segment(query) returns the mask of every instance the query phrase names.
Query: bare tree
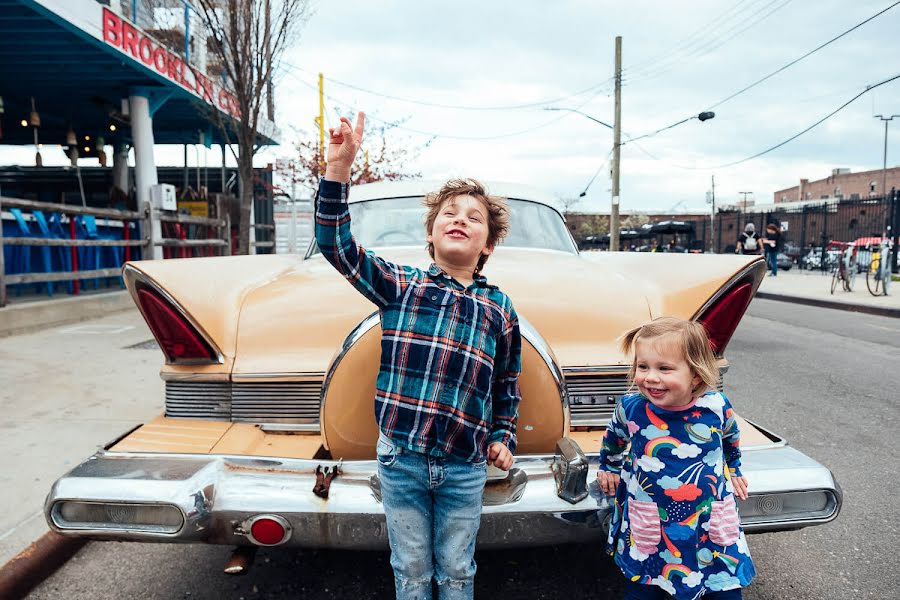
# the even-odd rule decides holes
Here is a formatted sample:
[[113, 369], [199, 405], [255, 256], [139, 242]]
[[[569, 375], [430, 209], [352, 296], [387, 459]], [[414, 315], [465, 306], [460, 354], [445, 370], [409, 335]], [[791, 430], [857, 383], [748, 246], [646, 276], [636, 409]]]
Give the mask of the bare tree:
[[[366, 132], [361, 150], [357, 157], [352, 170], [351, 184], [356, 184], [419, 178], [422, 173], [412, 171], [408, 164], [416, 159], [421, 151], [430, 145], [431, 140], [419, 146], [414, 146], [407, 140], [398, 140], [388, 135], [393, 126], [389, 124], [372, 128]], [[318, 186], [318, 180], [324, 173], [323, 169], [324, 161], [319, 148], [318, 139], [300, 130], [299, 139], [295, 146], [297, 153], [292, 172], [293, 183], [302, 185], [313, 194]]]
[[273, 107], [271, 81], [284, 50], [296, 40], [300, 27], [309, 18], [309, 0], [196, 0], [193, 6], [211, 36], [211, 51], [221, 65], [226, 84], [234, 94], [233, 113], [230, 117], [217, 110], [211, 111], [211, 118], [218, 125], [238, 164], [240, 205], [238, 254], [249, 254], [250, 211], [253, 195], [253, 158], [259, 149], [258, 137], [260, 113], [266, 102], [271, 117]]

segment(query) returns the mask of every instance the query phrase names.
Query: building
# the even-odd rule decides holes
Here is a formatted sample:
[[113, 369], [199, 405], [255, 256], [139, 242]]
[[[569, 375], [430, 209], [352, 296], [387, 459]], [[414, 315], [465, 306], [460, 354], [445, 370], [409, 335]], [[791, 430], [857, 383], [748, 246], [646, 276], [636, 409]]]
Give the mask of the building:
[[829, 199], [843, 199], [856, 200], [883, 196], [893, 188], [900, 188], [900, 167], [893, 167], [886, 170], [879, 169], [853, 173], [848, 168], [837, 168], [832, 170], [832, 174], [824, 179], [811, 182], [807, 179], [801, 179], [799, 185], [774, 192], [773, 203], [793, 202], [806, 200]]

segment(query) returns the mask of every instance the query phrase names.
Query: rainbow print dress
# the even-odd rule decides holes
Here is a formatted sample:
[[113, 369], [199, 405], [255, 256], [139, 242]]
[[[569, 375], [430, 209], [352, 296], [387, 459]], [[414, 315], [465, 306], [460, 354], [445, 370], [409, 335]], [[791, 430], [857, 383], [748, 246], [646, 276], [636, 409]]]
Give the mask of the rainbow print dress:
[[633, 581], [658, 586], [677, 599], [694, 599], [709, 591], [722, 591], [746, 586], [756, 573], [739, 520], [730, 477], [740, 475], [739, 433], [730, 401], [720, 392], [708, 391], [688, 406], [673, 410], [657, 407], [640, 394], [626, 395], [618, 403], [602, 444], [600, 459], [601, 469], [621, 473], [622, 478], [617, 491], [608, 540], [610, 553], [626, 577]]

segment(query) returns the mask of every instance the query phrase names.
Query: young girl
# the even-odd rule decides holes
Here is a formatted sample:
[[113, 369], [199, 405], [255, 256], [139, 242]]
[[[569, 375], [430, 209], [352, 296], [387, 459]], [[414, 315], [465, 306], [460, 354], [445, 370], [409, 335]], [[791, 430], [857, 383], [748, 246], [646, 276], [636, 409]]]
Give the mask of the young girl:
[[747, 482], [740, 470], [739, 433], [731, 403], [717, 390], [718, 367], [702, 324], [664, 316], [626, 333], [621, 346], [626, 354], [635, 353], [629, 376], [639, 393], [624, 396], [618, 403], [603, 440], [598, 481], [605, 494], [616, 496], [608, 540], [610, 552], [627, 579], [625, 599], [664, 598], [693, 599], [699, 597], [721, 599], [741, 598], [741, 590], [756, 574], [741, 527], [734, 497], [747, 499]]

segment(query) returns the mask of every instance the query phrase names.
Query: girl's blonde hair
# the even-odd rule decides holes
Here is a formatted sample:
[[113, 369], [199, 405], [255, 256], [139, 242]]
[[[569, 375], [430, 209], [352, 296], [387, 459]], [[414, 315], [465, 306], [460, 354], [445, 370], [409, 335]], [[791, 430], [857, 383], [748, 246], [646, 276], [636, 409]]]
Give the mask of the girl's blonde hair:
[[635, 349], [637, 340], [648, 340], [671, 336], [672, 340], [679, 349], [694, 374], [700, 377], [700, 382], [692, 391], [698, 395], [717, 388], [719, 377], [719, 368], [704, 326], [698, 322], [671, 317], [659, 317], [647, 324], [628, 331], [621, 339], [621, 348], [626, 355], [633, 355], [632, 363], [628, 374], [628, 381], [633, 385], [637, 364]]

